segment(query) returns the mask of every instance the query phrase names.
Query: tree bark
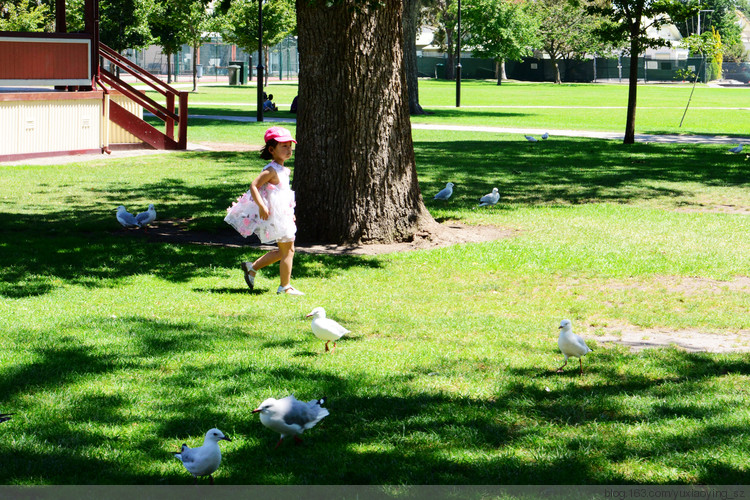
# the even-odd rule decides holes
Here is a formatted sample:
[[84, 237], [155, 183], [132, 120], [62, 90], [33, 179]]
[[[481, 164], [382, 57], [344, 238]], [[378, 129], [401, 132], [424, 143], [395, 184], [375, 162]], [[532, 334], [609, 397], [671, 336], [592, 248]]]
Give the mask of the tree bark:
[[639, 41], [638, 37], [640, 22], [640, 16], [638, 16], [635, 28], [631, 28], [630, 53], [629, 83], [628, 102], [627, 109], [626, 128], [624, 136], [624, 144], [634, 144], [635, 140], [635, 120], [636, 114], [637, 92], [638, 59], [639, 49]]
[[421, 5], [421, 0], [404, 0], [403, 28], [404, 44], [404, 70], [406, 77], [408, 96], [409, 112], [413, 115], [426, 114], [419, 103], [418, 84], [418, 69], [416, 49], [416, 43], [419, 13]]
[[445, 78], [448, 80], [456, 80], [455, 53], [455, 48], [453, 44], [453, 30], [449, 31], [446, 31], [446, 47], [445, 72]]
[[551, 60], [553, 67], [555, 75], [555, 84], [561, 84], [561, 76], [558, 61], [559, 60], [555, 57], [551, 57]]
[[505, 59], [501, 60], [495, 60], [495, 74], [497, 81], [497, 85], [501, 85], [503, 80], [507, 80], [506, 70], [505, 65]]
[[411, 240], [418, 231], [435, 224], [423, 203], [417, 180], [405, 77], [403, 70], [402, 0], [385, 0], [376, 7], [354, 0], [327, 3], [322, 0], [296, 0], [300, 64], [297, 139], [293, 186], [296, 192], [298, 237], [301, 241], [336, 243], [384, 243]]
[[193, 87], [192, 91], [195, 92], [197, 91], [197, 67], [198, 47], [195, 41], [193, 45], [192, 64], [192, 73]]

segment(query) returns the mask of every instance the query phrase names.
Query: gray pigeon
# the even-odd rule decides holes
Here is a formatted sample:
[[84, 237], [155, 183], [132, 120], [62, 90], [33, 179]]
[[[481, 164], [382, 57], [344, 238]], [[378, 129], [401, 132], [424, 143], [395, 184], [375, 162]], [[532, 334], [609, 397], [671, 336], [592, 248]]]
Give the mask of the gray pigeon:
[[448, 200], [452, 195], [454, 183], [448, 181], [445, 188], [438, 192], [434, 197], [435, 200]]
[[535, 137], [527, 135], [525, 135], [526, 140], [530, 142], [538, 142], [538, 141]]
[[497, 188], [493, 188], [492, 192], [481, 197], [479, 207], [490, 205], [494, 205], [498, 203], [500, 196]]
[[149, 204], [147, 211], [141, 212], [135, 216], [136, 221], [140, 227], [146, 226], [155, 220], [156, 216], [156, 212], [153, 204]]
[[561, 321], [559, 328], [560, 332], [558, 342], [559, 347], [564, 356], [564, 364], [556, 372], [561, 373], [567, 364], [569, 357], [578, 357], [580, 365], [580, 374], [583, 375], [582, 360], [583, 356], [592, 351], [586, 344], [583, 338], [572, 332], [571, 320], [565, 319]]
[[214, 485], [214, 480], [212, 475], [218, 468], [221, 462], [221, 453], [218, 443], [221, 440], [226, 440], [232, 442], [230, 438], [225, 436], [219, 429], [213, 428], [206, 433], [203, 445], [196, 448], [190, 448], [187, 444], [183, 444], [180, 452], [173, 455], [180, 460], [184, 466], [194, 477], [197, 484], [197, 477], [208, 475], [210, 479], [210, 483]]
[[315, 426], [320, 420], [329, 415], [328, 410], [322, 407], [327, 398], [316, 399], [306, 402], [302, 402], [296, 399], [293, 394], [282, 399], [269, 398], [262, 402], [259, 407], [251, 412], [260, 414], [260, 421], [265, 426], [281, 435], [276, 447], [280, 446], [284, 438], [292, 435], [297, 443], [302, 442], [298, 435]]
[[125, 206], [122, 205], [118, 207], [116, 217], [118, 221], [122, 226], [126, 228], [135, 227], [140, 227], [135, 217], [130, 213], [126, 210]]
[[547, 140], [549, 137], [549, 135], [546, 131], [545, 133], [541, 135], [541, 137], [543, 140]]
[[740, 144], [738, 146], [731, 148], [728, 151], [732, 153], [738, 153], [742, 152], [743, 148], [743, 146], [744, 145]]

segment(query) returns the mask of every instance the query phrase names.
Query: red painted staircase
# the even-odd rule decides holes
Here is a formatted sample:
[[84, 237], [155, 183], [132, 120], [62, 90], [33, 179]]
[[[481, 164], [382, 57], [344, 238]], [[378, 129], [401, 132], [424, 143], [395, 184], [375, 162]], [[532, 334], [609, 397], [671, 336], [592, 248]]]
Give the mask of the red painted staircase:
[[[164, 133], [110, 99], [110, 120], [151, 146], [156, 149], [171, 150], [185, 150], [187, 145], [188, 92], [179, 92], [104, 44], [99, 43], [99, 60], [104, 59], [131, 75], [165, 97], [166, 105], [162, 105], [99, 65], [99, 81], [116, 90], [141, 106], [166, 124]], [[178, 131], [176, 140], [175, 138], [175, 124]]]

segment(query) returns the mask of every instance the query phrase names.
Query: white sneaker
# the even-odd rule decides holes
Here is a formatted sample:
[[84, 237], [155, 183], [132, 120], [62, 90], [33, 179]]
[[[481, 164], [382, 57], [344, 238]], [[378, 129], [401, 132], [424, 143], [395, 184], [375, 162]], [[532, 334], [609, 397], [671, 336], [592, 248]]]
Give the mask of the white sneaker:
[[285, 285], [287, 286], [279, 286], [277, 290], [277, 294], [298, 295], [304, 295], [304, 293], [296, 289], [290, 285]]

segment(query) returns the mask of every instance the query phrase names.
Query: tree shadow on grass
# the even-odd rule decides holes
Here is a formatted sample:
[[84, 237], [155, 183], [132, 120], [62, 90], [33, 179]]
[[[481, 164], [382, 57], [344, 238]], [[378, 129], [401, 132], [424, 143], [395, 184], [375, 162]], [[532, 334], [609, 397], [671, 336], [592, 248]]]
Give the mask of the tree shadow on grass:
[[[738, 406], [711, 398], [724, 375], [750, 375], [750, 362], [740, 356], [705, 356], [664, 349], [646, 356], [644, 362], [662, 366], [664, 373], [657, 378], [637, 373], [623, 375], [615, 363], [618, 353], [601, 354], [585, 378], [560, 381], [555, 373], [532, 378], [527, 370], [510, 369], [498, 378], [505, 381], [490, 398], [472, 398], [453, 393], [415, 391], [412, 384], [425, 375], [418, 372], [384, 373], [378, 376], [332, 372], [316, 359], [293, 366], [267, 366], [262, 349], [249, 351], [248, 358], [230, 363], [184, 363], [166, 371], [163, 366], [179, 351], [194, 349], [211, 350], [197, 338], [182, 344], [152, 342], [154, 336], [174, 334], [177, 338], [191, 330], [189, 325], [153, 325], [153, 336], [134, 348], [134, 355], [123, 358], [105, 354], [112, 350], [68, 343], [67, 347], [39, 350], [42, 358], [3, 378], [0, 389], [6, 398], [25, 394], [29, 408], [34, 406], [34, 392], [54, 389], [68, 395], [64, 411], [41, 414], [39, 410], [5, 424], [20, 440], [0, 442], [0, 482], [42, 482], [57, 484], [190, 484], [193, 479], [177, 465], [159, 473], [157, 464], [174, 460], [164, 449], [185, 442], [197, 447], [208, 428], [219, 427], [235, 440], [222, 446], [224, 459], [217, 480], [220, 484], [620, 484], [638, 482], [623, 464], [634, 461], [659, 471], [663, 466], [705, 484], [744, 480], [744, 469], [720, 458], [701, 458], [696, 471], [694, 454], [706, 457], [720, 449], [740, 451], [747, 428], [729, 417]], [[266, 397], [284, 397], [291, 392], [301, 401], [326, 396], [330, 415], [302, 436], [304, 444], [296, 447], [291, 440], [273, 450], [279, 435], [262, 426], [251, 410]], [[107, 385], [104, 393], [95, 392], [97, 378], [114, 376], [142, 378], [148, 391], [131, 393], [126, 385]], [[126, 438], [114, 429], [147, 424], [152, 427], [145, 435], [135, 432]], [[558, 383], [550, 394], [539, 387], [547, 378]], [[637, 409], [628, 407], [629, 401], [654, 401]], [[50, 445], [27, 446], [29, 440]], [[210, 328], [196, 334], [211, 337]], [[288, 347], [282, 340], [273, 347]]]
[[[144, 233], [121, 231], [113, 233], [106, 232], [65, 230], [59, 214], [52, 214], [49, 221], [40, 221], [37, 217], [0, 214], [0, 229], [5, 244], [0, 246], [0, 297], [21, 298], [47, 294], [62, 284], [70, 284], [91, 287], [115, 287], [138, 275], [149, 274], [174, 283], [185, 283], [197, 277], [210, 276], [217, 272], [216, 268], [236, 269], [241, 278], [240, 262], [254, 260], [267, 251], [257, 247], [226, 247], [197, 244], [174, 244], [167, 241], [150, 241]], [[298, 278], [311, 277], [329, 277], [356, 267], [378, 267], [383, 264], [375, 258], [355, 255], [313, 255], [298, 253], [295, 258], [294, 276]], [[278, 275], [278, 266], [271, 266], [264, 270], [264, 276], [275, 279]], [[222, 291], [205, 289], [207, 293]]]
[[[627, 146], [614, 141], [568, 138], [557, 138], [549, 141], [530, 143], [523, 141], [479, 141], [419, 142], [414, 144], [419, 174], [434, 180], [421, 183], [423, 193], [438, 192], [448, 180], [457, 183], [450, 205], [475, 206], [479, 197], [497, 187], [501, 195], [501, 204], [572, 204], [606, 202], [626, 203], [659, 197], [677, 198], [686, 194], [672, 183], [701, 183], [708, 186], [741, 186], [749, 184], [742, 160], [719, 153], [715, 146], [689, 146], [670, 144], [637, 144]], [[427, 199], [428, 206], [445, 206]]]

